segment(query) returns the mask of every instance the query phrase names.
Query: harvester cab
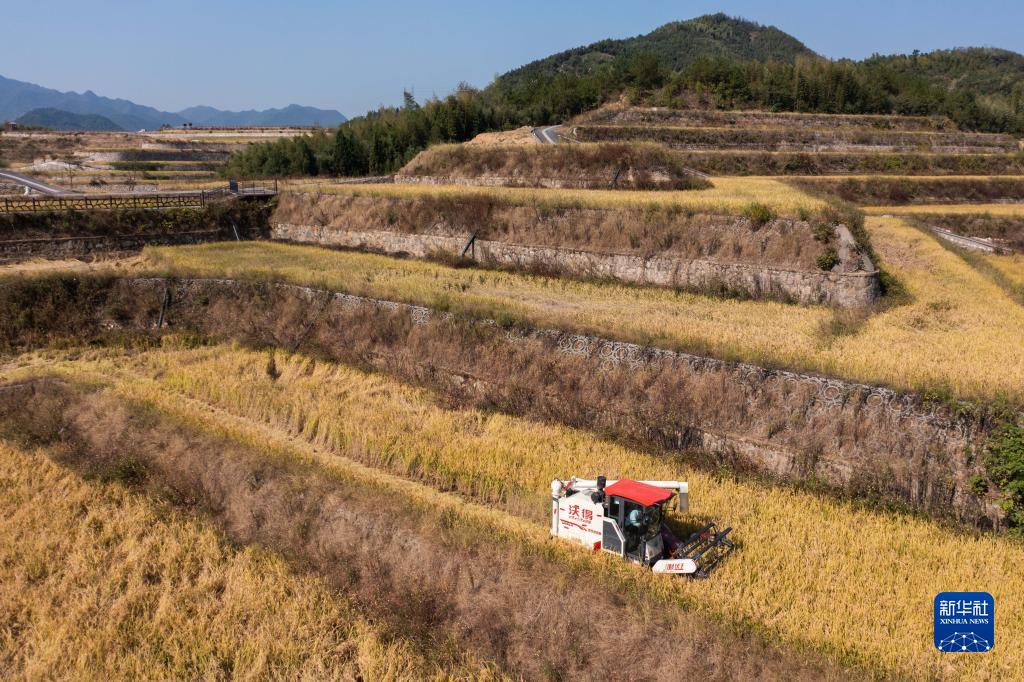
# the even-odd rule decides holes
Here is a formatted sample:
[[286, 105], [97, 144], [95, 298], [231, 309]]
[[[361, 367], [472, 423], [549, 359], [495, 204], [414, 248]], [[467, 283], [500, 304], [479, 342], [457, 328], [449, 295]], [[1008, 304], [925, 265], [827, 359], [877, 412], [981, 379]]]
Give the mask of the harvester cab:
[[680, 541], [665, 523], [665, 513], [672, 502], [681, 511], [688, 510], [688, 483], [676, 481], [635, 481], [626, 479], [608, 482], [603, 476], [591, 481], [573, 477], [567, 481], [553, 480], [552, 485], [552, 508], [551, 535], [579, 542], [597, 551], [609, 552], [632, 562], [649, 567], [655, 572], [705, 577], [735, 548], [727, 536], [732, 530], [719, 531], [713, 523]]

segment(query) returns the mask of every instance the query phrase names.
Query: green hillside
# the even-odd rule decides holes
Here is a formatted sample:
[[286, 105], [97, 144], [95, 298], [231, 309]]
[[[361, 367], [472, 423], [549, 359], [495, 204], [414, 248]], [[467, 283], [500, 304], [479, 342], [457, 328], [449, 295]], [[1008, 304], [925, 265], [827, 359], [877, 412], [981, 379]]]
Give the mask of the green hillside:
[[16, 121], [19, 125], [44, 128], [55, 130], [76, 131], [120, 131], [124, 129], [106, 117], [95, 114], [79, 114], [52, 108], [36, 108], [19, 117]]
[[876, 56], [862, 61], [824, 59], [781, 30], [718, 14], [668, 24], [640, 37], [603, 41], [551, 55], [510, 71], [482, 90], [463, 85], [448, 97], [420, 103], [407, 91], [402, 106], [381, 108], [342, 124], [336, 132], [252, 145], [233, 155], [228, 172], [245, 176], [300, 175], [376, 175], [394, 172], [430, 144], [466, 141], [480, 132], [561, 123], [604, 104], [625, 99], [634, 104], [673, 108], [740, 109], [827, 114], [911, 115], [950, 118], [961, 130], [1024, 135], [1024, 55], [988, 48], [964, 48], [906, 55]]
[[865, 66], [882, 65], [902, 73], [915, 73], [955, 90], [962, 90], [978, 94], [1011, 96], [1016, 92], [1019, 98], [1024, 92], [1024, 55], [1007, 50], [992, 48], [958, 48], [921, 54], [882, 56], [875, 56], [864, 61]]
[[533, 62], [509, 72], [498, 78], [493, 86], [500, 90], [514, 88], [538, 77], [569, 73], [577, 76], [591, 73], [598, 67], [616, 62], [626, 64], [638, 55], [645, 54], [656, 58], [661, 67], [670, 71], [680, 71], [700, 58], [713, 57], [763, 62], [774, 61], [792, 64], [797, 56], [817, 56], [797, 39], [778, 29], [719, 13], [664, 25], [647, 34], [632, 38], [616, 40], [609, 39], [562, 52]]

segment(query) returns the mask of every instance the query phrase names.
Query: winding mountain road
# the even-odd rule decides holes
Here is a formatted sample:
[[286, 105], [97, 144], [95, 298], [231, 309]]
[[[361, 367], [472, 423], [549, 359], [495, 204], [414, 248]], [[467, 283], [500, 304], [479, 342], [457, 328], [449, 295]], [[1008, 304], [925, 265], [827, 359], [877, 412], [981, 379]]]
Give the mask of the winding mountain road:
[[555, 144], [559, 143], [560, 139], [558, 131], [562, 126], [560, 125], [553, 125], [555, 126], [537, 127], [533, 128], [533, 132], [534, 134], [542, 144]]
[[70, 194], [67, 190], [58, 187], [45, 184], [25, 175], [11, 171], [0, 170], [0, 180], [7, 180], [19, 185], [23, 186], [46, 195], [55, 196]]

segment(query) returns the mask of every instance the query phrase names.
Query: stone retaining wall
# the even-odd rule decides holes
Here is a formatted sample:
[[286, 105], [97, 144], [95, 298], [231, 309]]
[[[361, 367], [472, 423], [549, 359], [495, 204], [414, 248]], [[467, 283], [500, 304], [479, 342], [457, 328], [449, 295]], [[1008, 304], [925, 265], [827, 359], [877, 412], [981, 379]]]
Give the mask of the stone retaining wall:
[[863, 131], [838, 129], [834, 130], [749, 128], [727, 129], [600, 125], [577, 125], [562, 134], [564, 138], [580, 142], [617, 142], [634, 140], [656, 142], [681, 151], [710, 151], [736, 149], [782, 152], [875, 152], [879, 153], [920, 152], [955, 154], [996, 154], [1019, 151], [1019, 141], [1008, 135], [960, 132]]
[[183, 245], [223, 240], [229, 237], [220, 229], [169, 233], [161, 233], [130, 235], [115, 235], [27, 239], [0, 241], [0, 263], [10, 263], [35, 258], [57, 259], [86, 257], [98, 254], [110, 255], [136, 253], [140, 251], [147, 245]]
[[[904, 503], [938, 516], [952, 516], [971, 523], [997, 523], [1001, 512], [977, 497], [971, 486], [971, 477], [985, 473], [974, 453], [981, 452], [990, 427], [981, 409], [927, 403], [918, 395], [803, 373], [778, 370], [551, 329], [504, 329], [492, 321], [468, 322], [475, 332], [457, 326], [455, 317], [425, 307], [282, 284], [266, 285], [289, 298], [283, 309], [305, 308], [286, 339], [273, 327], [280, 315], [272, 312], [272, 297], [244, 292], [245, 285], [228, 280], [194, 280], [172, 285], [167, 320], [186, 319], [191, 326], [210, 326], [211, 303], [195, 316], [175, 309], [228, 296], [230, 311], [242, 310], [250, 299], [259, 299], [269, 337], [309, 352], [346, 353], [367, 341], [352, 336], [353, 316], [368, 315], [380, 325], [395, 315], [410, 322], [404, 333], [379, 335], [395, 337], [391, 345], [363, 345], [359, 356], [373, 368], [512, 412], [579, 424], [568, 403], [585, 401], [586, 425], [601, 432], [673, 450], [701, 450], [711, 453], [714, 465], [758, 471], [789, 481], [810, 481], [857, 494], [867, 494]], [[166, 282], [152, 280], [135, 284], [162, 296]], [[514, 356], [520, 364], [510, 373], [498, 361]], [[490, 355], [478, 355], [481, 347], [493, 349]], [[522, 378], [539, 370], [540, 378]]]
[[[564, 178], [533, 176], [521, 176], [481, 175], [471, 177], [446, 175], [442, 176], [405, 174], [400, 173], [395, 176], [395, 182], [403, 184], [413, 184], [437, 186], [451, 186], [522, 187], [556, 189], [637, 189], [637, 174], [630, 170], [620, 175], [613, 171], [602, 175], [578, 175], [574, 177]], [[671, 176], [663, 172], [653, 172], [645, 179], [645, 183], [653, 183], [653, 187], [645, 186], [641, 189], [652, 190], [662, 189], [669, 190], [674, 189]]]
[[[821, 304], [848, 307], [869, 305], [880, 296], [878, 272], [849, 272], [797, 271], [752, 264], [579, 250], [567, 248], [510, 244], [505, 242], [476, 239], [464, 255], [486, 265], [531, 271], [557, 272], [575, 277], [613, 279], [627, 283], [697, 290], [725, 290], [756, 298], [771, 298], [794, 301], [803, 304]], [[458, 237], [379, 231], [357, 231], [335, 228], [279, 223], [271, 227], [271, 238], [275, 240], [363, 250], [392, 255], [404, 255], [417, 258], [461, 256], [470, 240], [470, 235]]]
[[[972, 525], [999, 527], [1002, 516], [990, 497], [979, 497], [972, 482], [986, 473], [979, 456], [994, 424], [983, 406], [930, 403], [918, 395], [805, 373], [777, 370], [551, 329], [506, 328], [487, 320], [469, 320], [423, 307], [286, 284], [206, 279], [170, 280], [151, 278], [110, 280], [103, 295], [88, 287], [66, 287], [66, 297], [88, 290], [89, 301], [65, 300], [81, 317], [85, 307], [96, 308], [74, 326], [84, 340], [130, 331], [159, 334], [159, 326], [300, 352], [377, 371], [435, 390], [454, 404], [489, 409], [591, 429], [607, 437], [664, 452], [683, 452], [713, 468], [760, 473], [784, 480], [842, 491], [846, 494], [893, 502]], [[50, 283], [0, 283], [0, 296], [32, 297], [17, 288], [54, 286]], [[32, 328], [24, 338], [47, 338], [44, 330]]]

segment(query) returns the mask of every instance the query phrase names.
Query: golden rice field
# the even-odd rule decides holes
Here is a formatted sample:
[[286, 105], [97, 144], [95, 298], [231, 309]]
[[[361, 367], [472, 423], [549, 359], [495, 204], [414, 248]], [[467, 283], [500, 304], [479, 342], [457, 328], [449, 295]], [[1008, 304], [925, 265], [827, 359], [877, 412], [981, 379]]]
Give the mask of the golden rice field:
[[486, 197], [499, 199], [512, 203], [537, 203], [556, 206], [565, 205], [591, 207], [643, 207], [653, 204], [678, 206], [696, 211], [721, 212], [738, 212], [757, 202], [771, 207], [780, 214], [791, 215], [823, 209], [827, 204], [824, 200], [814, 197], [776, 178], [752, 176], [748, 177], [716, 177], [711, 179], [714, 187], [698, 190], [663, 191], [590, 190], [456, 186], [439, 186], [412, 184], [334, 184], [294, 185], [289, 188], [299, 191], [378, 196], [419, 197], [430, 196], [453, 197]]
[[870, 218], [866, 225], [885, 267], [902, 282], [912, 301], [875, 313], [861, 323], [840, 325], [840, 334], [832, 323], [845, 314], [821, 307], [800, 307], [773, 302], [727, 300], [666, 290], [584, 282], [493, 271], [445, 267], [433, 263], [272, 243], [229, 243], [145, 250], [144, 259], [155, 271], [213, 277], [271, 278], [372, 296], [450, 308], [480, 309], [489, 314], [508, 312], [542, 326], [575, 328], [662, 346], [706, 352], [722, 358], [796, 368], [905, 389], [947, 391], [964, 398], [987, 399], [1002, 396], [1024, 401], [1024, 310], [1005, 290], [925, 233], [897, 219]]
[[973, 254], [967, 258], [976, 264], [980, 260], [979, 270], [988, 272], [993, 280], [1001, 286], [1022, 305], [1024, 305], [1024, 255], [1019, 254], [1007, 255]]
[[[279, 556], [256, 548], [236, 549], [207, 523], [131, 493], [119, 485], [85, 481], [52, 463], [45, 452], [20, 450], [0, 442], [0, 671], [5, 679], [333, 679], [416, 680], [443, 677], [444, 671], [420, 657], [408, 644], [384, 638], [339, 595], [314, 576], [293, 573]], [[469, 677], [485, 671], [477, 666], [447, 673]]]
[[[167, 349], [121, 356], [112, 351], [23, 356], [23, 369], [7, 371], [6, 378], [22, 377], [43, 369], [72, 379], [109, 385], [127, 399], [144, 401], [161, 410], [216, 427], [247, 443], [300, 457], [326, 468], [353, 471], [351, 460], [381, 474], [359, 473], [386, 481], [385, 472], [424, 483], [389, 482], [399, 499], [452, 507], [458, 520], [501, 542], [515, 542], [615, 580], [621, 589], [648, 591], [671, 607], [690, 609], [746, 630], [754, 630], [793, 650], [823, 653], [841, 664], [912, 679], [991, 679], [1012, 677], [1024, 664], [1024, 576], [1016, 568], [1024, 559], [1024, 544], [1004, 537], [971, 536], [927, 520], [867, 509], [807, 493], [712, 476], [668, 458], [610, 444], [587, 433], [493, 413], [441, 409], [427, 392], [381, 377], [302, 357], [277, 355], [278, 379], [266, 376], [267, 355], [227, 346], [182, 351], [169, 343]], [[734, 528], [739, 548], [708, 581], [698, 582], [659, 576], [548, 539], [545, 520], [550, 479], [576, 474], [689, 480], [694, 521], [712, 518]], [[932, 600], [939, 590], [990, 590], [1000, 607], [999, 641], [990, 655], [954, 657], [937, 652], [931, 644]], [[470, 502], [458, 502], [435, 489], [458, 491]]]
[[975, 204], [926, 204], [887, 206], [874, 206], [864, 207], [863, 210], [870, 215], [895, 215], [938, 214], [986, 214], [994, 216], [1024, 216], [1024, 203], [1001, 203], [983, 204], [977, 203]]
[[1011, 255], [988, 255], [984, 256], [985, 260], [1002, 274], [1013, 286], [1024, 290], [1024, 254], [1015, 254]]

